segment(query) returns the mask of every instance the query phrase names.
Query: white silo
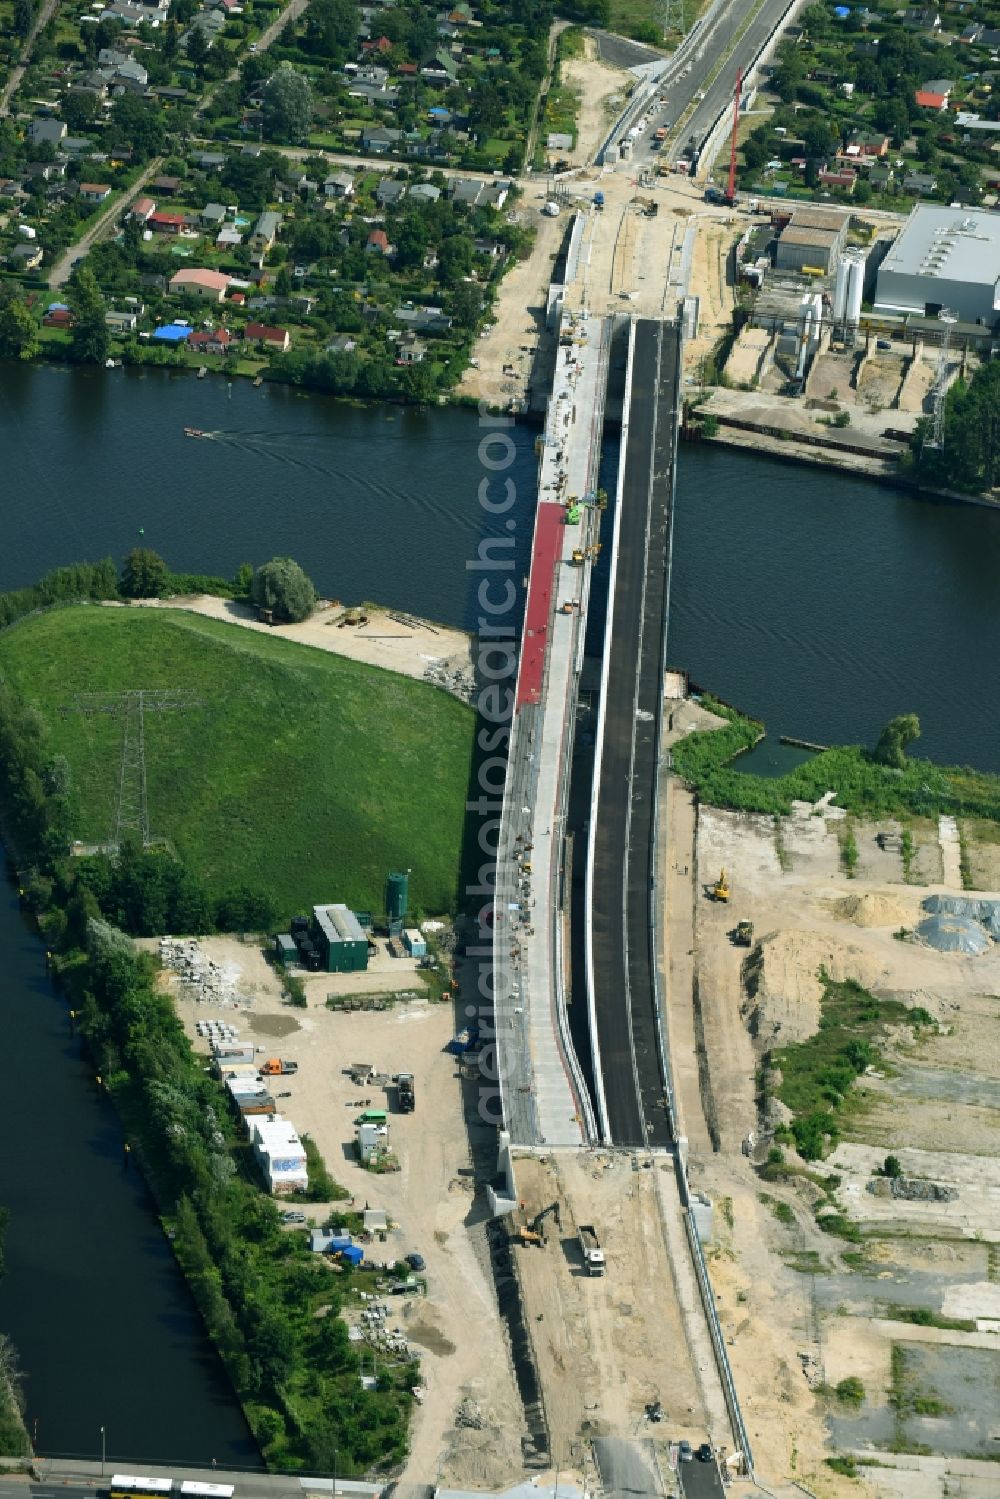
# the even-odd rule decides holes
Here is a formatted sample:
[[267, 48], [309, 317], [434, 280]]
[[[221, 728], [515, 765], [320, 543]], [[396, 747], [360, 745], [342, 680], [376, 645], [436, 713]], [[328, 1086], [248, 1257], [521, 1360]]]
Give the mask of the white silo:
[[856, 327], [860, 320], [863, 296], [865, 257], [863, 251], [855, 248], [850, 254], [847, 284], [846, 303], [844, 316], [847, 324]]
[[845, 315], [847, 297], [848, 275], [848, 262], [846, 254], [842, 252], [838, 258], [832, 312], [834, 323], [842, 321]]

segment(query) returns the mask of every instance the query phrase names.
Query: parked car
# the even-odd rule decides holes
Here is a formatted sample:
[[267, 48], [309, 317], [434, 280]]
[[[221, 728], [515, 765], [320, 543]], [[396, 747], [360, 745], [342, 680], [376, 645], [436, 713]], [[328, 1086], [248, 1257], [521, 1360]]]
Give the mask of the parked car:
[[693, 1460], [693, 1450], [690, 1442], [685, 1439], [680, 1441], [678, 1445], [678, 1458], [680, 1462], [689, 1462]]
[[291, 1210], [283, 1213], [283, 1218], [286, 1223], [292, 1223], [301, 1224], [306, 1222], [306, 1214], [300, 1210]]
[[697, 1459], [702, 1462], [711, 1462], [714, 1456], [712, 1446], [706, 1442], [699, 1446], [696, 1452]]
[[405, 1262], [413, 1271], [417, 1272], [425, 1270], [426, 1264], [424, 1257], [420, 1254], [412, 1251], [405, 1256]]

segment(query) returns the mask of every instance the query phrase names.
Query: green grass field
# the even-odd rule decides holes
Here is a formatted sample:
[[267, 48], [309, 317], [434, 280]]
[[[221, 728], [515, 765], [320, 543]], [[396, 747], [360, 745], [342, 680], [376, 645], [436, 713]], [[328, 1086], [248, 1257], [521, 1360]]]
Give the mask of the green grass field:
[[[611, 0], [609, 30], [665, 50], [672, 50], [680, 40], [681, 32], [680, 28], [681, 4], [675, 7], [673, 18], [678, 25], [678, 29], [670, 34], [665, 43], [663, 29], [664, 9], [662, 4], [654, 4], [652, 0]], [[687, 32], [706, 6], [709, 0], [680, 0], [683, 7], [683, 31]]]
[[41, 713], [49, 728], [53, 751], [67, 756], [73, 775], [77, 838], [101, 842], [109, 833], [121, 755], [121, 723], [108, 716], [62, 715], [77, 693], [117, 693], [127, 689], [175, 689], [192, 693], [200, 707], [145, 717], [150, 834], [168, 838], [214, 896], [244, 884], [270, 891], [284, 917], [320, 901], [343, 900], [356, 909], [383, 910], [385, 874], [395, 868], [410, 868], [411, 909], [451, 910], [457, 898], [466, 788], [474, 739], [474, 717], [466, 706], [428, 685], [290, 642], [179, 611], [74, 606], [27, 618], [0, 636], [0, 670]]

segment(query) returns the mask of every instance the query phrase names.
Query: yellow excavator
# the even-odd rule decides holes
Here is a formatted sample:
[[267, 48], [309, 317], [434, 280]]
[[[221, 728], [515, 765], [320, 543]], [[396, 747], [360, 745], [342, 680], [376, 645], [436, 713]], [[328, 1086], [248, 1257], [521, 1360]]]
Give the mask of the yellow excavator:
[[727, 878], [726, 870], [723, 868], [720, 872], [719, 876], [712, 888], [712, 898], [717, 901], [724, 902], [728, 902], [730, 898], [730, 889]]
[[554, 1202], [544, 1209], [528, 1222], [522, 1209], [514, 1215], [512, 1236], [516, 1242], [526, 1245], [542, 1246], [546, 1243], [543, 1227], [545, 1221], [550, 1215], [554, 1217], [557, 1228], [561, 1230], [561, 1215], [559, 1202]]

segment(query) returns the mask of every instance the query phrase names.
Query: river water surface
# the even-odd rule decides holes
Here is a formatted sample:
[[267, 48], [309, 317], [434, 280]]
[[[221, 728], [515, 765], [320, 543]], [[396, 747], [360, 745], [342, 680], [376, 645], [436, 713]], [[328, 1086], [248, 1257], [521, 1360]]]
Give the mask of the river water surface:
[[[113, 374], [0, 366], [0, 589], [27, 584], [53, 566], [149, 545], [176, 570], [232, 575], [240, 563], [288, 553], [301, 562], [323, 592], [352, 601], [372, 599], [457, 626], [475, 623], [468, 564], [484, 535], [511, 536], [522, 573], [530, 542], [535, 466], [533, 430], [512, 431], [515, 504], [503, 517], [483, 518], [481, 429], [472, 411], [359, 410], [292, 391], [154, 372]], [[1000, 770], [994, 701], [1000, 646], [1000, 513], [923, 501], [868, 483], [704, 446], [681, 450], [668, 656], [698, 682], [765, 720], [770, 731], [822, 742], [872, 740], [893, 713], [915, 710], [924, 724], [923, 751], [937, 758]], [[100, 1425], [107, 1426], [109, 1452], [130, 1459], [248, 1462], [253, 1447], [134, 1174], [121, 1170], [121, 1136], [113, 1115], [100, 1104], [42, 968], [42, 954], [5, 891], [0, 899], [0, 1013], [8, 1061], [7, 1138], [0, 1152], [0, 1202], [11, 1208], [7, 1280], [0, 1284], [0, 1328], [14, 1336], [27, 1371], [28, 1411], [41, 1451], [98, 1454]], [[212, 431], [209, 442], [184, 438], [185, 424]]]

